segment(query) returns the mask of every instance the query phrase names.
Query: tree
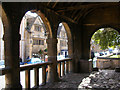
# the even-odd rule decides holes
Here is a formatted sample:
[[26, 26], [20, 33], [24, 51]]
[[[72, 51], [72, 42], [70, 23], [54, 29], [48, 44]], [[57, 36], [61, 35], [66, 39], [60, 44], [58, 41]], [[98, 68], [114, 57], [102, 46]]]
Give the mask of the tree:
[[46, 52], [47, 52], [47, 48], [43, 51]]
[[111, 28], [102, 28], [104, 29], [100, 29], [96, 32], [94, 34], [92, 37], [92, 38], [94, 41], [94, 42], [96, 45], [99, 44], [101, 49], [104, 50], [109, 48], [110, 47], [115, 47], [119, 45], [120, 45], [120, 38], [119, 33], [115, 30]]
[[43, 50], [40, 49], [39, 52], [39, 54], [43, 54]]

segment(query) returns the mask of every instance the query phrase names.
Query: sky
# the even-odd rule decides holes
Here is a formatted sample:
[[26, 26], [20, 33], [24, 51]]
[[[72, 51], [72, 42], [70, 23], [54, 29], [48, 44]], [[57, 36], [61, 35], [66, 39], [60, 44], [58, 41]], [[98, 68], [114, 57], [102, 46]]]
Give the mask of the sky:
[[34, 17], [39, 16], [35, 13], [31, 13], [31, 11], [27, 11], [29, 12], [25, 13]]
[[[38, 14], [34, 13], [33, 13], [30, 11], [29, 10], [26, 14], [34, 17], [38, 16]], [[59, 26], [62, 26], [62, 23], [60, 23]], [[40, 19], [42, 20], [41, 17]]]

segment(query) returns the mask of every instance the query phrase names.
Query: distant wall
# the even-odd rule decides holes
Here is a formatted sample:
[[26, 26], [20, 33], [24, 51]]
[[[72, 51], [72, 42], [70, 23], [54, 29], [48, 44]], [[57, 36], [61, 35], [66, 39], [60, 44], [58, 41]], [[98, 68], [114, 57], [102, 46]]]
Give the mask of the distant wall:
[[120, 59], [112, 58], [111, 59], [107, 58], [102, 58], [104, 59], [100, 58], [102, 59], [97, 59], [97, 68], [102, 69], [115, 69], [116, 67], [120, 67]]

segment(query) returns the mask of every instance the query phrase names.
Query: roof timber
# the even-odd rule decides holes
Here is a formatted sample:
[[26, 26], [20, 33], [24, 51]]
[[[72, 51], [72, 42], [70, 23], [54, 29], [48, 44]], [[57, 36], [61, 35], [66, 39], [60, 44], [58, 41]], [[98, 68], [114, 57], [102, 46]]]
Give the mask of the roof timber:
[[57, 15], [63, 18], [64, 19], [65, 19], [73, 23], [76, 23], [77, 25], [77, 22], [68, 17], [64, 15], [62, 15], [58, 13], [51, 9], [47, 8], [45, 9], [49, 12], [52, 12]]
[[60, 0], [56, 0], [56, 1], [52, 7], [53, 8], [56, 6], [58, 2], [56, 2]]
[[75, 19], [75, 21], [79, 19], [79, 18], [83, 16], [84, 12], [87, 10], [83, 9], [75, 16], [74, 21]]
[[[72, 12], [71, 18], [72, 17], [73, 18], [77, 12], [79, 10], [74, 10], [70, 12]], [[77, 3], [76, 6], [79, 4], [79, 5], [83, 4], [81, 3], [82, 4]]]
[[65, 7], [59, 8], [55, 11], [58, 12], [62, 12], [74, 10], [78, 10], [84, 8], [98, 7], [104, 7], [111, 6], [120, 5], [119, 3], [100, 3], [98, 4], [91, 4], [83, 5], [75, 6]]
[[103, 2], [97, 3], [86, 3], [80, 2], [82, 3], [74, 2], [75, 3], [71, 2], [63, 3], [64, 2], [59, 2], [59, 0], [56, 0], [56, 2], [51, 2], [51, 0], [48, 0], [50, 1], [46, 3], [42, 3], [41, 7], [44, 7], [47, 11], [51, 12], [51, 11], [55, 14], [61, 17], [62, 18], [67, 20], [73, 23], [78, 23], [81, 17], [83, 18], [84, 17], [88, 14], [93, 10], [97, 8], [106, 7], [113, 6], [117, 6], [119, 5], [120, 7], [120, 3], [113, 2], [111, 3], [112, 2], [107, 3]]
[[[49, 7], [48, 5], [47, 7], [48, 3], [46, 4], [42, 3], [44, 4], [39, 5], [38, 8], [43, 8], [49, 12], [51, 12], [66, 20], [72, 22], [72, 23], [76, 23], [77, 25], [77, 22], [73, 20], [69, 17], [68, 17], [63, 14], [63, 16], [60, 12], [60, 14], [57, 12], [53, 10], [54, 9], [50, 7], [49, 8], [50, 4], [49, 2]], [[32, 10], [32, 12], [38, 12], [36, 10]], [[53, 4], [55, 3], [50, 3]], [[57, 4], [57, 3], [56, 2], [56, 4]], [[57, 7], [57, 6], [56, 5], [56, 7]]]

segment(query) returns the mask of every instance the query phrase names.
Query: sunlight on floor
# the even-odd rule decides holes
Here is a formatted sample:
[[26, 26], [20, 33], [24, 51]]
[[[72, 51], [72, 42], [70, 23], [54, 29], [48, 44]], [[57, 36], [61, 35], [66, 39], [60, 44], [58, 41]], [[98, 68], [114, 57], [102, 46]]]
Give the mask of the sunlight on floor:
[[[92, 88], [91, 84], [90, 86], [91, 80], [91, 78], [95, 78], [96, 74], [99, 74], [99, 72], [95, 72], [97, 73], [90, 74], [89, 77], [84, 78], [78, 87], [79, 88]], [[98, 86], [97, 83], [96, 86]]]
[[120, 76], [119, 78], [120, 74], [120, 73], [115, 72], [115, 70], [99, 70], [99, 72], [92, 72], [88, 77], [84, 78], [80, 84], [79, 84], [78, 88], [88, 89], [92, 88], [96, 88], [96, 89], [98, 88], [101, 89], [99, 88], [104, 89], [102, 88], [116, 89], [120, 88]]

